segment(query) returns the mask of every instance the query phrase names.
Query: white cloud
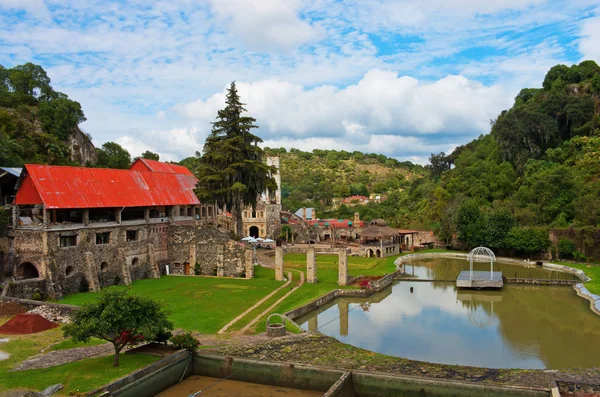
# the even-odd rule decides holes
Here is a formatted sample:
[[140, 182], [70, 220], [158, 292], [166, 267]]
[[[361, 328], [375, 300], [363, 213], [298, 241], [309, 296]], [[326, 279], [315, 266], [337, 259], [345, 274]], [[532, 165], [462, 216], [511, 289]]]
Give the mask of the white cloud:
[[[323, 148], [332, 148], [351, 150], [357, 148], [372, 152], [379, 152], [397, 157], [405, 157], [430, 153], [435, 149], [447, 150], [457, 142], [452, 136], [476, 135], [487, 132], [489, 128], [489, 120], [510, 104], [511, 99], [501, 87], [484, 85], [461, 76], [448, 76], [434, 82], [421, 82], [414, 78], [383, 70], [370, 70], [358, 83], [341, 89], [327, 85], [307, 89], [301, 85], [275, 80], [266, 80], [253, 83], [237, 82], [238, 91], [251, 116], [256, 118], [260, 127], [258, 133], [269, 146], [293, 146], [306, 149]], [[224, 91], [205, 99], [179, 105], [175, 108], [185, 117], [194, 123], [207, 124], [214, 119], [218, 109], [224, 107]], [[437, 141], [432, 135], [437, 133], [447, 135], [453, 142]]]
[[282, 49], [292, 49], [316, 39], [322, 34], [321, 29], [299, 18], [300, 2], [296, 0], [209, 0], [213, 9], [222, 21], [231, 21], [228, 25], [231, 31], [250, 48], [257, 50], [264, 50], [275, 47]]
[[581, 35], [582, 37], [579, 43], [579, 49], [583, 56], [581, 60], [594, 60], [600, 64], [600, 17], [595, 17], [593, 18], [589, 18], [584, 21], [581, 28]]
[[12, 9], [17, 10], [22, 10], [26, 12], [30, 15], [36, 18], [45, 22], [49, 22], [51, 19], [51, 15], [48, 9], [43, 0], [0, 0], [0, 9], [4, 8], [10, 10]]

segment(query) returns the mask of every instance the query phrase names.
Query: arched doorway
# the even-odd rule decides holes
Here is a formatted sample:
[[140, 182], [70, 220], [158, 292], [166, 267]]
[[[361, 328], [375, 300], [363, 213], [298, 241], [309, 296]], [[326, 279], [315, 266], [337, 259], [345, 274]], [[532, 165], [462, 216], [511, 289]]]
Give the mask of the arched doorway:
[[378, 249], [376, 251], [376, 257], [380, 258], [381, 256], [381, 251], [382, 250]]
[[259, 236], [259, 228], [256, 226], [251, 226], [249, 229], [249, 235], [255, 238], [258, 238]]
[[137, 257], [133, 259], [131, 264], [133, 268], [134, 267], [137, 267], [139, 264], [139, 260]]
[[374, 256], [374, 253], [372, 249], [368, 249], [367, 252], [367, 257], [369, 257], [369, 258]]
[[39, 277], [39, 273], [36, 267], [32, 263], [28, 262], [23, 262], [19, 267], [17, 273], [17, 275], [19, 279], [28, 279], [37, 278]]

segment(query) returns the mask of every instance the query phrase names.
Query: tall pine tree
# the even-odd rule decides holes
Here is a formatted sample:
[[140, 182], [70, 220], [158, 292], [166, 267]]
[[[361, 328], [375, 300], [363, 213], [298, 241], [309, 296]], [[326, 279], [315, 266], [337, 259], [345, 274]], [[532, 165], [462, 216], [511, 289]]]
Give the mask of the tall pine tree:
[[276, 188], [276, 181], [270, 176], [277, 171], [263, 162], [264, 151], [257, 145], [263, 141], [250, 131], [256, 127], [254, 118], [241, 115], [246, 110], [241, 102], [234, 82], [232, 82], [227, 92], [225, 108], [218, 111], [217, 116], [217, 121], [213, 123], [211, 134], [207, 137], [202, 154], [199, 158], [196, 174], [199, 180], [196, 192], [201, 201], [216, 202], [219, 207], [223, 207], [233, 214], [236, 226], [235, 232], [239, 236], [243, 236], [242, 211], [245, 205], [255, 207], [258, 196], [266, 191], [273, 192]]

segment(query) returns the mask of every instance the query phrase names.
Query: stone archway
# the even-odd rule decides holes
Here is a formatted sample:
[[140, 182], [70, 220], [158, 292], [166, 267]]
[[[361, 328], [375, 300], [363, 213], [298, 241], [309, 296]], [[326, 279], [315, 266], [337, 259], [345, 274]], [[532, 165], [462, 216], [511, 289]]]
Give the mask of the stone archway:
[[24, 262], [18, 267], [17, 272], [17, 277], [20, 279], [29, 279], [38, 278], [40, 277], [39, 272], [36, 266], [30, 262]]
[[374, 251], [372, 249], [368, 249], [367, 252], [367, 257], [369, 257], [369, 258], [374, 256]]
[[258, 238], [259, 236], [259, 228], [256, 226], [251, 226], [249, 229], [249, 235], [255, 238]]
[[378, 249], [376, 251], [376, 257], [379, 258], [380, 258], [382, 254], [381, 255], [381, 251], [382, 250]]

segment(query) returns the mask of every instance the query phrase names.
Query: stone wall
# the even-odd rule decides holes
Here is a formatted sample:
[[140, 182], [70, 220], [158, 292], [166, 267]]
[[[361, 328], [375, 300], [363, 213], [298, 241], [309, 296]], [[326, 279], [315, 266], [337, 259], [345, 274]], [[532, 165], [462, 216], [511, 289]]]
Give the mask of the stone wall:
[[[563, 239], [567, 239], [574, 242], [578, 250], [584, 254], [589, 258], [597, 261], [600, 260], [600, 228], [567, 228], [563, 229], [556, 228], [550, 230], [549, 235], [551, 241], [554, 248], [557, 248], [559, 240]], [[560, 252], [558, 252], [559, 259], [561, 256]]]
[[414, 234], [413, 245], [417, 246], [430, 243], [436, 244], [437, 239], [436, 238], [433, 231], [429, 230], [427, 231], [418, 231], [418, 233]]
[[10, 281], [6, 286], [7, 290], [5, 294], [6, 296], [18, 298], [23, 299], [28, 299], [33, 300], [39, 293], [39, 299], [44, 300], [48, 298], [46, 284], [48, 280], [38, 278], [37, 279], [33, 279], [14, 281]]
[[[199, 262], [203, 274], [214, 275], [244, 277], [246, 272], [246, 247], [234, 242], [225, 234], [213, 227], [200, 226], [192, 217], [168, 223], [162, 222], [131, 221], [122, 223], [78, 225], [40, 229], [17, 228], [10, 233], [14, 241], [8, 275], [17, 277], [21, 265], [31, 263], [40, 277], [46, 279], [46, 296], [56, 299], [65, 294], [98, 289], [115, 284], [128, 284], [139, 279], [160, 277], [165, 271], [166, 265], [170, 265], [173, 274], [183, 274], [185, 269], [189, 269], [189, 274], [194, 274], [194, 265]], [[76, 239], [76, 246], [61, 247], [61, 238], [69, 236]], [[97, 244], [97, 235], [109, 233], [108, 241]], [[127, 231], [135, 231], [136, 239], [127, 238]]]

